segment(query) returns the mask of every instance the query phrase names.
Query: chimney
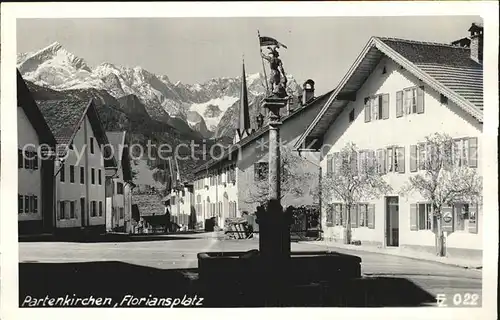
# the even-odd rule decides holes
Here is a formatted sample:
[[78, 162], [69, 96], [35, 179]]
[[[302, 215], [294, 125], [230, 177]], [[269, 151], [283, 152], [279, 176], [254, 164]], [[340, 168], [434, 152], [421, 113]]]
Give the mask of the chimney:
[[474, 23], [473, 22], [471, 26], [469, 29], [471, 42], [470, 47], [470, 51], [471, 59], [481, 64], [482, 64], [483, 58], [483, 27]]
[[303, 84], [302, 103], [302, 105], [306, 105], [309, 102], [314, 98], [314, 89], [315, 91], [314, 84], [315, 84], [313, 80], [309, 79]]

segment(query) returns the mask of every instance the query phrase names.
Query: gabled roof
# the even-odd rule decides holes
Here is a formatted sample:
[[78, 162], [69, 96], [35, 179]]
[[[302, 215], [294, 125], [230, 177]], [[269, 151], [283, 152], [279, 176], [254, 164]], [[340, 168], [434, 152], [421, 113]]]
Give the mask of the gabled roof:
[[130, 162], [130, 150], [128, 145], [127, 132], [125, 131], [114, 131], [110, 132], [105, 132], [109, 143], [113, 149], [113, 154], [118, 164], [118, 169], [122, 168], [123, 174], [123, 180], [130, 182], [132, 181], [132, 170]]
[[429, 86], [446, 97], [479, 121], [483, 122], [483, 66], [470, 58], [470, 48], [455, 46], [447, 44], [415, 41], [411, 40], [388, 38], [372, 37], [366, 45], [322, 109], [295, 145], [298, 149], [307, 138], [321, 138], [350, 100], [342, 97], [349, 96], [354, 97], [384, 56], [389, 58]]
[[[92, 100], [85, 101], [81, 100], [69, 100], [55, 100], [37, 101], [44, 118], [49, 126], [55, 137], [58, 144], [63, 145], [69, 145], [73, 140], [86, 116], [88, 116], [91, 126], [97, 141], [101, 147], [109, 143], [96, 109], [95, 105]], [[114, 156], [109, 159], [105, 159], [105, 167], [116, 167], [116, 162]]]
[[56, 140], [45, 119], [39, 107], [34, 100], [26, 84], [19, 71], [16, 71], [17, 81], [17, 105], [22, 108], [27, 117], [37, 134], [41, 144], [47, 144], [54, 147], [56, 144]]
[[[229, 155], [234, 153], [245, 146], [259, 138], [263, 135], [269, 131], [269, 125], [266, 125], [261, 128], [257, 130], [252, 134], [246, 137], [238, 142], [227, 147], [224, 151], [224, 155], [208, 161], [194, 170], [195, 173], [198, 173], [204, 170], [210, 170], [214, 166], [219, 163], [227, 159]], [[286, 121], [295, 117], [301, 114], [305, 110], [318, 103], [323, 103], [333, 94], [333, 90], [320, 96], [316, 97], [309, 102], [305, 105], [292, 111], [291, 113], [281, 119], [282, 125], [286, 124]]]

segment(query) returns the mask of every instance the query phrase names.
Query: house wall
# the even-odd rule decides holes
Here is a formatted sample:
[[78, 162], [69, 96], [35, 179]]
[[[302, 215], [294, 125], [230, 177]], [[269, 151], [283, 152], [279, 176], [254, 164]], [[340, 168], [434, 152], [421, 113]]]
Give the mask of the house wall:
[[[357, 94], [355, 102], [350, 102], [335, 122], [331, 124], [324, 137], [324, 143], [329, 146], [323, 150], [329, 154], [340, 151], [346, 143], [351, 142], [355, 143], [359, 149], [367, 149], [374, 150], [392, 145], [405, 146], [405, 173], [389, 173], [385, 175], [385, 179], [394, 189], [392, 196], [398, 196], [397, 192], [413, 173], [410, 172], [409, 164], [410, 152], [410, 145], [425, 141], [425, 137], [435, 132], [446, 133], [454, 138], [469, 137], [478, 137], [478, 154], [482, 154], [481, 143], [482, 125], [449, 100], [447, 105], [443, 104], [438, 93], [398, 66], [390, 60], [384, 59], [369, 77]], [[430, 230], [410, 231], [410, 204], [425, 200], [418, 193], [407, 197], [399, 197], [399, 245], [427, 250], [434, 251], [435, 241], [434, 233]], [[405, 88], [424, 85], [424, 113], [407, 115], [399, 118], [396, 117], [396, 92]], [[369, 202], [375, 204], [375, 229], [364, 227], [353, 229], [353, 239], [380, 245], [385, 245], [385, 199], [381, 198]], [[466, 225], [465, 231], [455, 231], [447, 236], [447, 245], [449, 252], [458, 251], [476, 254], [482, 247], [482, 208], [479, 208], [478, 219], [479, 228], [477, 234], [468, 233]], [[364, 98], [379, 93], [389, 94], [389, 119], [371, 121], [366, 123], [364, 119]], [[326, 227], [325, 216], [323, 213], [323, 225], [326, 239], [339, 240], [343, 238], [342, 227]], [[325, 155], [320, 164], [326, 174], [327, 157]], [[349, 113], [355, 109], [355, 119], [351, 124], [349, 120]], [[482, 159], [478, 155], [478, 171], [482, 172]], [[385, 65], [387, 74], [382, 74], [382, 69]]]
[[[102, 159], [101, 149], [93, 132], [87, 116], [73, 139], [74, 150], [70, 150], [65, 161], [65, 182], [60, 181], [61, 170], [57, 176], [56, 181], [57, 217], [56, 222], [57, 228], [71, 228], [83, 226], [87, 228], [105, 228], [105, 213], [106, 209], [105, 194], [105, 172]], [[60, 201], [76, 201], [75, 210], [75, 218], [70, 218], [60, 219]], [[93, 218], [90, 213], [91, 205], [91, 201], [97, 201], [96, 207], [97, 215]], [[75, 165], [75, 178], [74, 182], [70, 182], [70, 165]], [[84, 184], [80, 184], [80, 167], [85, 168], [85, 179]], [[85, 198], [86, 207], [83, 213], [80, 208], [80, 198]], [[90, 137], [94, 137], [94, 155], [90, 151]], [[91, 184], [91, 168], [95, 168], [95, 183]], [[102, 215], [99, 215], [99, 203], [102, 203]], [[99, 169], [101, 172], [101, 185], [98, 178]], [[69, 214], [70, 207], [68, 203], [66, 209]], [[84, 138], [87, 134], [87, 139]], [[82, 225], [82, 219], [84, 224]]]
[[[266, 133], [260, 138], [250, 143], [243, 148], [242, 155], [238, 160], [238, 211], [240, 215], [244, 211], [251, 213], [255, 212], [258, 205], [255, 200], [256, 188], [254, 177], [254, 164], [258, 162], [269, 162], [269, 155], [268, 151], [269, 139], [268, 141], [269, 133]], [[315, 153], [304, 152], [300, 154], [301, 160], [297, 160], [297, 165], [295, 173], [299, 176], [310, 175], [310, 179], [304, 182], [304, 188], [300, 196], [288, 193], [282, 194], [283, 197], [281, 202], [283, 207], [292, 206], [311, 205], [318, 201], [313, 197], [313, 193], [317, 187], [319, 176], [319, 159]], [[309, 107], [299, 115], [288, 119], [280, 126], [280, 137], [282, 146], [298, 157], [299, 155], [294, 151], [294, 145], [301, 135], [317, 114], [322, 104], [318, 103]]]
[[[36, 170], [23, 168], [18, 168], [18, 194], [24, 196], [36, 196], [38, 200], [37, 211], [36, 214], [29, 209], [30, 213], [23, 210], [23, 214], [18, 212], [19, 229], [20, 233], [27, 232], [34, 232], [41, 231], [42, 225], [42, 199], [41, 184], [42, 178], [41, 161], [38, 159], [38, 169]], [[33, 144], [28, 147], [34, 151], [38, 149], [39, 145], [39, 139], [35, 130], [21, 106], [17, 108], [18, 130], [18, 149], [23, 149], [24, 145]]]
[[132, 232], [132, 187], [131, 185], [127, 183], [124, 187], [124, 226], [125, 232], [130, 233]]
[[[195, 181], [194, 190], [194, 202], [193, 207], [196, 213], [197, 221], [200, 221], [204, 224], [205, 219], [216, 217], [218, 226], [223, 226], [225, 219], [230, 217], [230, 203], [234, 203], [236, 207], [236, 212], [238, 212], [238, 198], [237, 187], [239, 178], [237, 173], [235, 174], [236, 178], [236, 182], [229, 181], [229, 175], [223, 172], [221, 183], [219, 183], [217, 178], [214, 185], [210, 185], [210, 178], [204, 178], [198, 177], [199, 185], [197, 185]], [[221, 165], [224, 166], [234, 162], [229, 161]], [[210, 206], [215, 203], [215, 210]]]
[[[172, 190], [171, 194], [170, 211], [173, 218], [179, 225], [185, 225], [187, 226], [190, 222], [190, 217], [192, 210], [194, 210], [192, 199], [193, 197], [193, 193], [190, 188], [184, 186], [183, 190]], [[199, 222], [201, 218], [196, 215], [196, 221]]]

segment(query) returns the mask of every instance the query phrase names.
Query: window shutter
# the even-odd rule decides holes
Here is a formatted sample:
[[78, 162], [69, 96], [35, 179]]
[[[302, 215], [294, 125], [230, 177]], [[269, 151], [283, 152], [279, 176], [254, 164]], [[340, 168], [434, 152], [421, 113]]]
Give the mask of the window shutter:
[[353, 151], [351, 155], [351, 169], [354, 174], [357, 174], [358, 170], [358, 152], [354, 151]]
[[38, 211], [38, 198], [37, 196], [33, 196], [33, 213], [37, 213]]
[[398, 91], [396, 94], [396, 117], [402, 117], [403, 115], [403, 91]]
[[332, 204], [328, 204], [326, 208], [326, 226], [329, 227], [333, 226], [333, 206]]
[[350, 209], [351, 223], [351, 228], [357, 228], [358, 226], [358, 207], [355, 203], [354, 205], [352, 205]]
[[419, 86], [421, 87], [417, 88], [417, 113], [420, 114], [424, 113], [424, 88], [423, 86]]
[[417, 170], [417, 146], [415, 145], [411, 145], [410, 148], [410, 172], [416, 172]]
[[340, 171], [339, 167], [340, 168], [341, 161], [340, 157], [340, 153], [339, 152], [335, 152], [333, 155], [333, 171], [334, 173], [338, 173]]
[[418, 229], [418, 219], [417, 204], [410, 204], [410, 230], [413, 231], [417, 231]]
[[23, 209], [24, 199], [23, 195], [18, 195], [18, 213], [23, 213], [24, 211]]
[[331, 174], [333, 171], [333, 158], [332, 160], [333, 156], [330, 154], [328, 155], [327, 156], [327, 171], [326, 169], [327, 174]]
[[477, 168], [477, 159], [478, 161], [477, 152], [478, 149], [477, 144], [477, 138], [469, 138], [469, 150], [468, 154], [469, 158], [468, 161], [469, 167], [473, 168]]
[[347, 209], [346, 205], [342, 205], [342, 225], [344, 226], [348, 225], [346, 224], [347, 218]]
[[380, 116], [379, 111], [380, 96], [378, 96], [370, 99], [370, 103], [372, 115], [372, 120], [377, 120], [381, 118], [381, 114]]
[[364, 102], [365, 106], [364, 110], [365, 122], [370, 122], [371, 120], [371, 115], [370, 100], [369, 98], [365, 98]]
[[398, 149], [397, 147], [398, 153], [398, 172], [400, 173], [404, 173], [405, 171], [405, 148], [403, 147], [399, 147]]
[[30, 211], [30, 197], [27, 195], [25, 195], [24, 198], [24, 211], [25, 213], [29, 213]]
[[[441, 209], [442, 229], [444, 231], [449, 232], [453, 232], [454, 230], [453, 226], [454, 224], [453, 213], [453, 209], [451, 206], [443, 205], [443, 207]], [[448, 222], [445, 221], [445, 217], [447, 217], [447, 216], [451, 217], [451, 220]]]
[[38, 170], [38, 152], [34, 151], [36, 152], [33, 152], [33, 168], [34, 170]]
[[474, 205], [470, 205], [469, 212], [469, 220], [468, 229], [469, 233], [472, 233], [477, 234], [478, 232], [478, 217], [479, 213], [477, 204], [472, 204]]
[[18, 149], [18, 168], [23, 168], [23, 164], [24, 160], [23, 154], [21, 149]]
[[389, 104], [389, 94], [384, 94], [381, 96], [382, 112], [382, 119], [389, 119], [389, 111], [390, 113]]
[[30, 158], [29, 151], [25, 151], [24, 154], [24, 168], [26, 169], [30, 169], [30, 160], [28, 160], [29, 156]]
[[375, 229], [375, 205], [373, 204], [369, 204], [368, 207], [368, 228], [373, 229]]

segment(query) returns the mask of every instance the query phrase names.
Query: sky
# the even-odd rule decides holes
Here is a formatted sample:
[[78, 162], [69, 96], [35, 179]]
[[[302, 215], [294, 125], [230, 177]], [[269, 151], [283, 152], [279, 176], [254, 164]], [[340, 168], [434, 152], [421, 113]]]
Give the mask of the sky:
[[68, 51], [84, 59], [92, 68], [104, 62], [131, 67], [139, 66], [158, 75], [167, 75], [172, 82], [180, 81], [187, 84], [202, 83], [212, 78], [240, 76], [243, 56], [247, 73], [262, 72], [262, 61], [260, 57], [257, 30], [264, 36], [274, 37], [289, 48], [280, 51], [285, 71], [302, 82], [308, 79], [314, 79], [317, 93], [324, 93], [334, 88], [353, 63], [371, 36], [378, 36], [447, 43], [466, 36], [472, 22], [481, 22], [481, 18], [474, 16], [410, 16], [406, 17], [352, 17], [208, 18], [143, 18], [17, 19], [17, 53], [36, 51], [57, 41]]

